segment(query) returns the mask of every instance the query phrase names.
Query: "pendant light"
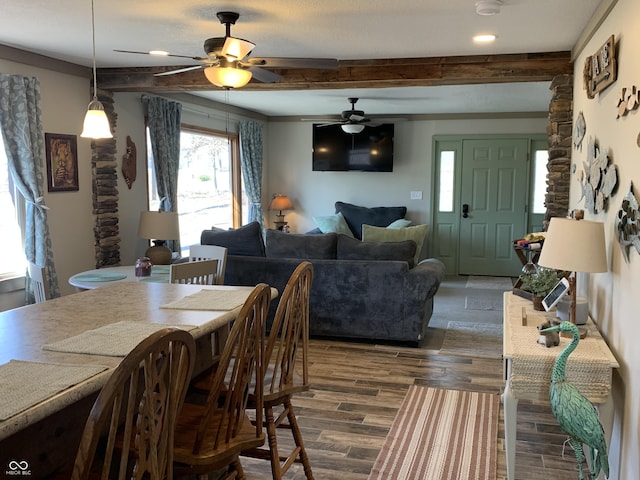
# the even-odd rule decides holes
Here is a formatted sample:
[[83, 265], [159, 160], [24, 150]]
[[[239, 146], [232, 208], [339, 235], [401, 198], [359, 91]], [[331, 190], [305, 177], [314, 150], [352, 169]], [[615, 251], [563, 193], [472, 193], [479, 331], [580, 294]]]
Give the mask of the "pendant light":
[[97, 81], [96, 64], [95, 41], [95, 27], [94, 0], [91, 1], [92, 15], [92, 29], [93, 61], [93, 100], [89, 103], [84, 120], [83, 130], [80, 136], [86, 138], [100, 139], [107, 138], [113, 138], [108, 119], [105, 112], [103, 104], [97, 99]]

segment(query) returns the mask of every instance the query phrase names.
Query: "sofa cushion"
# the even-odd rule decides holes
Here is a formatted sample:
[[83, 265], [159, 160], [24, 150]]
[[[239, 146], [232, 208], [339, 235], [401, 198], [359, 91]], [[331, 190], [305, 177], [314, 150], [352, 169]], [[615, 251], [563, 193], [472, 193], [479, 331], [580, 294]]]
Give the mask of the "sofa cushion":
[[362, 240], [362, 225], [366, 224], [381, 227], [385, 227], [394, 221], [403, 218], [406, 214], [407, 209], [405, 206], [391, 207], [375, 207], [371, 208], [359, 206], [339, 201], [335, 202], [336, 213], [342, 213], [347, 223], [355, 238]]
[[338, 235], [337, 244], [337, 260], [368, 260], [405, 261], [409, 264], [409, 268], [413, 268], [416, 248], [416, 244], [413, 240], [409, 240], [398, 242], [364, 242], [345, 235]]
[[349, 228], [342, 213], [336, 213], [338, 214], [327, 216], [315, 216], [312, 218], [322, 233], [333, 233], [344, 234], [353, 237], [353, 234]]
[[411, 220], [403, 219], [398, 219], [386, 226], [386, 228], [396, 229], [405, 228], [411, 225], [412, 221]]
[[219, 229], [209, 230], [204, 230], [201, 234], [201, 244], [206, 245], [217, 245], [227, 248], [229, 255], [260, 256], [265, 257], [265, 248], [260, 224], [257, 222], [252, 222], [237, 229], [223, 230]]
[[337, 234], [333, 233], [310, 235], [285, 233], [281, 231], [270, 229], [266, 231], [266, 256], [273, 258], [317, 259], [336, 259], [337, 238]]
[[391, 229], [368, 225], [363, 225], [363, 241], [368, 242], [398, 242], [408, 240], [413, 240], [416, 244], [416, 250], [414, 260], [414, 264], [418, 264], [421, 258], [422, 249], [427, 232], [427, 225], [410, 226], [402, 229]]

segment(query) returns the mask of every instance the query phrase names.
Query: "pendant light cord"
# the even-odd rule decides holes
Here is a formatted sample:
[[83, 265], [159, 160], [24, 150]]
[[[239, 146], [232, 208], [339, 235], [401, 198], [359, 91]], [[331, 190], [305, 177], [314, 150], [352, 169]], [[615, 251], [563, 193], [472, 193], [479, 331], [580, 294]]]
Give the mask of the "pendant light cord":
[[96, 51], [95, 28], [95, 23], [94, 4], [94, 0], [91, 1], [92, 25], [92, 45], [93, 51], [92, 49], [93, 56], [92, 54], [93, 62], [93, 100], [97, 100], [97, 84], [96, 61]]

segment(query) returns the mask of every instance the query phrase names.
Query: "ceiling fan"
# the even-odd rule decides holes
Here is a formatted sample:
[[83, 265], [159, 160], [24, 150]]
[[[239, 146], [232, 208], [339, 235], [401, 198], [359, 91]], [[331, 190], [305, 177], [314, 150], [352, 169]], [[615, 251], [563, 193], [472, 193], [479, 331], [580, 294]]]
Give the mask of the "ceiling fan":
[[172, 75], [194, 70], [203, 69], [209, 81], [218, 86], [225, 88], [238, 88], [247, 84], [252, 78], [265, 83], [275, 82], [283, 78], [278, 74], [265, 68], [307, 68], [334, 69], [338, 67], [338, 60], [327, 58], [250, 57], [248, 57], [256, 45], [252, 42], [231, 35], [231, 25], [235, 25], [240, 15], [236, 12], [223, 11], [216, 14], [221, 24], [225, 25], [226, 29], [225, 36], [208, 38], [204, 42], [204, 50], [206, 57], [171, 54], [163, 51], [152, 51], [146, 52], [126, 50], [113, 50], [117, 52], [176, 57], [194, 60], [202, 64], [190, 66], [155, 74], [157, 76]]
[[342, 130], [347, 133], [354, 134], [362, 132], [366, 126], [374, 127], [386, 123], [392, 123], [397, 121], [406, 120], [403, 118], [378, 118], [372, 119], [365, 117], [365, 112], [361, 110], [356, 110], [355, 105], [359, 99], [357, 98], [348, 98], [349, 103], [351, 103], [351, 109], [342, 111], [339, 119], [319, 119], [302, 119], [303, 121], [326, 122], [320, 124], [320, 126], [337, 125], [341, 125]]

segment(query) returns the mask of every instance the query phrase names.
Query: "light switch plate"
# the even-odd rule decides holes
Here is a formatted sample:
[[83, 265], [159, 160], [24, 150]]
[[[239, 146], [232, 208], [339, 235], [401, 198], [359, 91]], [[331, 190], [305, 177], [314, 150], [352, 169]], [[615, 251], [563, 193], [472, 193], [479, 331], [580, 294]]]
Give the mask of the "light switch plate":
[[410, 199], [415, 200], [422, 200], [422, 191], [411, 191], [410, 194]]

